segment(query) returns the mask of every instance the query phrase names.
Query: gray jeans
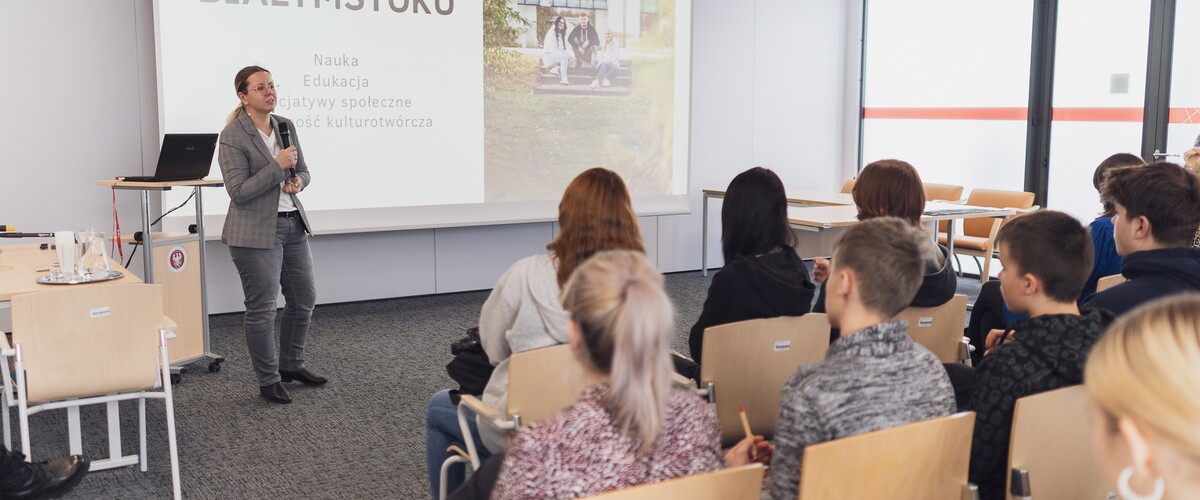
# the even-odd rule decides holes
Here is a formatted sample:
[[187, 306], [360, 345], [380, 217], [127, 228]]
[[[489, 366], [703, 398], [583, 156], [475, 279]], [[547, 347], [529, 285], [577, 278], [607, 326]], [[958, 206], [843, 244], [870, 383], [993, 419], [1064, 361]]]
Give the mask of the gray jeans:
[[[304, 347], [316, 298], [313, 263], [307, 237], [301, 218], [281, 218], [277, 219], [275, 248], [261, 249], [231, 246], [229, 250], [240, 277], [245, 298], [244, 332], [259, 386], [266, 386], [280, 381], [278, 370], [296, 371], [304, 366]], [[281, 324], [278, 354], [275, 345], [274, 326], [278, 295], [281, 289], [285, 299]]]

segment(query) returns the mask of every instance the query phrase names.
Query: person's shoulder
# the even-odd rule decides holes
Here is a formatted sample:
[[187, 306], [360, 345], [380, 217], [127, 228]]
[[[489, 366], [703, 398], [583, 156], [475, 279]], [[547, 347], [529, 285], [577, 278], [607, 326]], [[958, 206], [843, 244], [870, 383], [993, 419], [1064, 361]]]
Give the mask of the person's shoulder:
[[529, 279], [548, 272], [553, 275], [555, 271], [552, 257], [547, 253], [542, 253], [528, 256], [520, 259], [512, 264], [508, 269], [505, 274], [511, 278], [516, 277]]
[[707, 412], [708, 408], [708, 403], [694, 392], [686, 388], [678, 387], [671, 387], [667, 400], [667, 406], [670, 413], [686, 413], [694, 415]]

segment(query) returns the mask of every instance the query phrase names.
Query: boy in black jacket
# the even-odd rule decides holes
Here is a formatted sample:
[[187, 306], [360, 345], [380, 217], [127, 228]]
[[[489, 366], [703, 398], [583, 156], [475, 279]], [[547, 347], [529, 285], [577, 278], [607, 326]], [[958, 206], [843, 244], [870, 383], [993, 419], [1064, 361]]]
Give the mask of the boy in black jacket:
[[997, 238], [1003, 270], [999, 275], [1004, 301], [1012, 311], [1029, 314], [1030, 318], [1014, 322], [1009, 331], [994, 330], [988, 339], [988, 352], [976, 371], [970, 409], [977, 413], [971, 453], [970, 480], [978, 485], [981, 498], [985, 500], [1005, 498], [1009, 443], [1015, 401], [1022, 397], [1081, 383], [1086, 355], [1113, 317], [1110, 312], [1099, 310], [1079, 310], [1076, 301], [1091, 271], [1093, 249], [1087, 230], [1074, 218], [1062, 212], [1041, 211], [1015, 219], [1002, 228]]
[[1161, 162], [1142, 167], [1109, 171], [1101, 188], [1101, 198], [1115, 206], [1116, 213], [1113, 217], [1113, 232], [1117, 251], [1123, 258], [1121, 273], [1128, 281], [1093, 295], [1084, 304], [1085, 308], [1107, 309], [1119, 316], [1141, 304], [1165, 296], [1200, 290], [1200, 249], [1190, 248], [1200, 222], [1200, 178], [1176, 164]]

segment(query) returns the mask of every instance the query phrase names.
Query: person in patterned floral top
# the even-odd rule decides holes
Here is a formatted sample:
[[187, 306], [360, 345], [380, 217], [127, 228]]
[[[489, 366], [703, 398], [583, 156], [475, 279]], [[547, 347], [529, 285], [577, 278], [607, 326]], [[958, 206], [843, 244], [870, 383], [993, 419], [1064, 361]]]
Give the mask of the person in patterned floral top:
[[686, 389], [671, 386], [668, 342], [673, 331], [673, 308], [662, 287], [662, 277], [641, 253], [625, 251], [601, 252], [578, 268], [564, 287], [563, 306], [570, 316], [568, 330], [572, 349], [584, 368], [586, 388], [578, 401], [554, 417], [520, 430], [509, 446], [491, 499], [573, 498], [720, 469], [723, 465], [719, 426], [714, 413], [707, 403]]

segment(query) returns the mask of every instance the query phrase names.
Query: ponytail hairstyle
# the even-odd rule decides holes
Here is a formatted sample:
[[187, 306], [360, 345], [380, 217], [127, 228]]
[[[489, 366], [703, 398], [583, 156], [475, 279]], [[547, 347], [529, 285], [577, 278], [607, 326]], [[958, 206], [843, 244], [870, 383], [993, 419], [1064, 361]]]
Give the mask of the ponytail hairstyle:
[[[234, 83], [236, 95], [248, 92], [247, 83], [250, 76], [259, 72], [264, 72], [271, 73], [266, 69], [259, 66], [247, 66], [238, 71], [235, 76]], [[239, 112], [243, 111], [243, 105], [239, 103], [227, 117], [226, 125], [232, 123], [236, 118]]]
[[579, 328], [585, 352], [577, 354], [584, 364], [609, 377], [609, 388], [601, 403], [614, 417], [614, 424], [621, 433], [638, 443], [638, 454], [644, 454], [654, 447], [663, 427], [670, 384], [669, 338], [674, 330], [673, 307], [663, 288], [662, 276], [641, 252], [624, 250], [600, 252], [576, 269], [567, 283], [563, 297], [563, 305]]

